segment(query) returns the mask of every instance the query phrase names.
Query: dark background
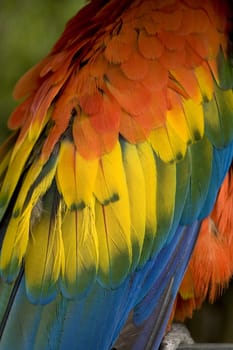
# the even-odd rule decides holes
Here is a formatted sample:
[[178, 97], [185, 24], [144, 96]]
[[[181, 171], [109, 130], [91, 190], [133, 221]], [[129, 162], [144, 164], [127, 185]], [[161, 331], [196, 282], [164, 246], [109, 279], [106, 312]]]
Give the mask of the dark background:
[[[12, 99], [12, 91], [15, 83], [20, 76], [33, 65], [39, 61], [51, 48], [61, 33], [67, 20], [74, 15], [85, 2], [84, 0], [70, 0], [66, 1], [58, 0], [19, 0], [1, 0], [0, 9], [0, 142], [6, 137], [7, 133], [6, 121], [17, 102]], [[201, 311], [196, 312], [192, 321], [187, 322], [196, 341], [213, 342], [233, 342], [233, 288], [230, 288], [218, 301], [215, 305], [206, 304]]]

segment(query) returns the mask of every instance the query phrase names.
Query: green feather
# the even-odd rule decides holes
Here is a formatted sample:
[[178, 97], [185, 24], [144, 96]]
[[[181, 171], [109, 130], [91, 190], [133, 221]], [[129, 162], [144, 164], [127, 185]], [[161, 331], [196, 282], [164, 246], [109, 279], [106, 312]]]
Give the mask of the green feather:
[[[211, 144], [207, 137], [204, 137], [202, 140], [189, 146], [188, 153], [189, 158], [190, 156], [191, 170], [191, 174], [188, 194], [185, 202], [184, 211], [181, 220], [181, 224], [189, 224], [195, 220], [200, 212], [203, 204], [207, 195], [209, 186], [212, 168], [212, 156], [213, 149]], [[200, 158], [200, 154], [202, 155]]]

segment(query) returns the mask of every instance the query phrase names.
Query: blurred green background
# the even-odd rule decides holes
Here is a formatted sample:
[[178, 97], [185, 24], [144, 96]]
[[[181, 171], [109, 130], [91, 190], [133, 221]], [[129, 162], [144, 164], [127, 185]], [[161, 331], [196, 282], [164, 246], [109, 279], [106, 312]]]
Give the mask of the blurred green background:
[[[6, 121], [17, 102], [13, 100], [12, 95], [13, 87], [20, 76], [49, 52], [55, 42], [60, 35], [64, 28], [66, 21], [76, 13], [84, 4], [86, 0], [71, 0], [67, 1], [57, 0], [1, 0], [0, 7], [0, 142], [6, 137], [7, 133]], [[192, 321], [188, 323], [195, 340], [207, 342], [233, 342], [233, 292], [231, 287], [218, 302], [213, 306], [207, 305], [200, 311], [196, 313]]]
[[7, 131], [6, 124], [6, 120], [17, 103], [12, 97], [12, 91], [15, 84], [19, 77], [48, 53], [63, 30], [66, 22], [71, 17], [84, 5], [85, 0], [70, 0], [66, 1], [60, 0], [1, 0], [0, 3], [0, 111], [1, 115], [0, 120], [0, 142], [5, 136]]

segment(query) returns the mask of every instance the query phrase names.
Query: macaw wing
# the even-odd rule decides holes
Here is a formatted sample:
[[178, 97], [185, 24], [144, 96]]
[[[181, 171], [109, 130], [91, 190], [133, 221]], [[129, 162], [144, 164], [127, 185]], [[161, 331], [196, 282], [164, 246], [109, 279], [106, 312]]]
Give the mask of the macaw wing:
[[190, 1], [125, 1], [120, 4], [115, 0], [104, 3], [94, 0], [71, 20], [61, 38], [47, 57], [20, 80], [15, 89], [15, 96], [27, 98], [10, 117], [9, 125], [16, 132], [1, 148], [0, 176], [1, 180], [0, 209], [2, 243], [0, 261], [2, 293], [0, 334], [3, 348], [66, 349], [109, 349], [117, 338], [127, 319], [133, 314], [133, 323], [142, 331], [134, 341], [134, 348], [157, 348], [165, 329], [172, 305], [198, 234], [200, 221], [211, 211], [218, 191], [232, 161], [233, 119], [232, 115], [233, 99], [228, 39], [228, 2], [206, 1], [197, 5]]

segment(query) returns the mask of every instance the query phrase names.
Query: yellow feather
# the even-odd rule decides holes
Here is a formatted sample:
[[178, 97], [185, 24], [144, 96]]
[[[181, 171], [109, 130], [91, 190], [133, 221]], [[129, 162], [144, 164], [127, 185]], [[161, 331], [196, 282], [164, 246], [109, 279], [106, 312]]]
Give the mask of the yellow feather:
[[[32, 185], [41, 172], [43, 165], [40, 161], [41, 160], [37, 160], [31, 167], [27, 173], [27, 174], [23, 182], [21, 189], [14, 207], [13, 214], [15, 217], [21, 214], [26, 199], [31, 185]], [[39, 198], [35, 198], [36, 202], [38, 199]]]
[[169, 140], [167, 131], [165, 127], [159, 127], [161, 128], [157, 128], [150, 133], [149, 137], [149, 141], [157, 155], [165, 162], [170, 162], [174, 160], [175, 156], [171, 147], [170, 141]]
[[127, 182], [129, 197], [130, 208], [131, 226], [131, 231], [132, 253], [133, 264], [132, 269], [136, 266], [140, 257], [145, 235], [146, 211], [146, 206], [145, 179], [144, 174], [137, 150], [137, 146], [125, 142], [122, 147], [123, 151], [123, 160], [124, 166]]
[[129, 212], [125, 208], [123, 200], [121, 200], [104, 206], [97, 201], [96, 202], [96, 227], [99, 244], [99, 280], [105, 285], [113, 288], [118, 286], [128, 274], [131, 268], [132, 258], [132, 250], [130, 238], [130, 231]]
[[94, 202], [92, 205], [80, 210], [67, 211], [64, 218], [62, 226], [62, 230], [65, 256], [65, 266], [62, 275], [62, 287], [63, 293], [69, 297], [74, 297], [86, 291], [95, 280], [98, 269], [98, 241], [95, 224], [95, 219]]
[[88, 205], [92, 200], [96, 177], [98, 166], [98, 160], [87, 160], [82, 157], [77, 151], [73, 143], [67, 140], [62, 142], [60, 150], [59, 159], [56, 176], [57, 183], [59, 190], [62, 194], [67, 205], [71, 209], [81, 209]]
[[184, 112], [180, 105], [177, 104], [176, 106], [173, 106], [173, 108], [169, 110], [167, 110], [166, 118], [167, 122], [166, 122], [169, 127], [176, 131], [176, 132], [179, 137], [184, 143], [188, 144], [191, 140], [191, 136], [190, 132]]
[[3, 176], [4, 175], [10, 162], [10, 160], [12, 156], [13, 148], [17, 138], [17, 134], [15, 133], [14, 133], [9, 137], [8, 137], [6, 141], [0, 146], [0, 178], [2, 182]]
[[157, 181], [157, 172], [155, 158], [153, 151], [149, 143], [145, 142], [137, 145], [139, 157], [141, 162], [142, 169], [144, 174], [145, 182], [146, 206], [146, 220], [145, 235], [143, 245], [143, 249], [141, 254], [140, 263], [142, 264], [148, 259], [150, 255], [153, 242], [156, 234], [157, 226], [157, 221], [156, 210], [157, 212], [156, 203]]
[[213, 84], [213, 78], [209, 70], [208, 66], [206, 66], [200, 65], [202, 66], [198, 66], [195, 70], [195, 74], [198, 81], [199, 86], [203, 97], [206, 97], [210, 102], [211, 98], [212, 100], [214, 87]]
[[11, 154], [11, 150], [9, 150], [4, 156], [1, 160], [0, 165], [0, 176], [2, 176], [6, 170], [8, 166], [10, 160]]
[[30, 208], [29, 206], [26, 211], [25, 209], [24, 215], [16, 218], [11, 218], [5, 234], [1, 251], [0, 260], [0, 268], [3, 278], [9, 281], [13, 280], [18, 272], [19, 268], [26, 251], [28, 243], [29, 232]]
[[185, 155], [187, 148], [187, 143], [183, 141], [179, 134], [176, 130], [176, 127], [172, 126], [168, 121], [166, 124], [167, 132], [170, 144], [174, 154], [175, 160], [181, 160]]
[[56, 179], [59, 191], [61, 192], [68, 208], [70, 208], [78, 206], [77, 197], [77, 185], [76, 180], [75, 147], [73, 143], [67, 140], [63, 140], [61, 144], [58, 160], [58, 163], [56, 175]]
[[50, 293], [54, 293], [54, 289], [57, 281], [60, 275], [64, 261], [64, 253], [61, 229], [61, 208], [59, 204], [59, 209], [54, 217], [48, 210], [44, 210], [40, 220], [33, 225], [30, 232], [30, 237], [27, 250], [25, 257], [25, 275], [26, 285], [30, 295], [37, 300], [44, 297], [47, 298]]
[[21, 174], [22, 174], [25, 163], [31, 151], [34, 144], [26, 138], [25, 139], [22, 144], [17, 153], [16, 153], [14, 157], [11, 156], [11, 158], [9, 166], [5, 177], [2, 185], [2, 189], [0, 195], [0, 217], [2, 217], [3, 216], [7, 206], [19, 179]]
[[34, 114], [33, 119], [30, 126], [28, 133], [28, 137], [31, 141], [35, 142], [38, 138], [40, 134], [47, 122], [51, 119], [52, 119], [51, 116], [53, 112], [54, 108], [53, 106], [54, 105], [50, 106], [48, 110], [46, 110], [44, 115], [42, 119], [40, 116], [38, 121], [38, 117], [42, 110], [38, 109], [37, 113]]
[[76, 152], [76, 173], [77, 193], [77, 197], [78, 203], [84, 203], [84, 205], [92, 205], [93, 195], [96, 179], [98, 167], [98, 160], [88, 160], [84, 159], [81, 155]]
[[126, 179], [122, 161], [121, 149], [118, 142], [112, 151], [101, 158], [96, 181], [95, 194], [98, 200], [96, 202], [96, 227], [99, 244], [100, 271], [99, 269], [100, 280], [107, 285], [115, 286], [119, 284], [128, 273], [132, 262], [132, 248], [130, 222], [130, 211], [128, 193]]
[[[21, 214], [22, 215], [13, 215], [11, 218], [4, 237], [3, 244], [1, 252], [0, 265], [0, 269], [6, 271], [2, 273], [10, 276], [12, 272], [10, 271], [18, 268], [25, 254], [27, 248], [29, 231], [29, 224], [32, 217], [33, 209], [36, 205], [38, 201], [48, 189], [54, 177], [56, 168], [56, 162], [55, 162], [49, 172], [41, 181], [35, 188], [29, 201]], [[17, 213], [17, 209], [22, 202], [25, 197], [25, 193], [21, 191], [24, 190], [24, 182], [22, 188], [17, 201], [14, 208], [13, 213]], [[25, 180], [27, 185], [28, 181], [26, 176]], [[35, 167], [36, 170], [36, 164]]]
[[176, 163], [169, 164], [165, 163], [158, 158], [156, 159], [157, 175], [157, 179], [158, 183], [156, 195], [157, 219], [157, 225], [156, 238], [154, 244], [154, 250], [159, 249], [160, 245], [165, 242], [167, 238], [171, 228], [173, 220], [175, 207], [176, 189]]
[[2, 185], [0, 197], [0, 219], [4, 214], [7, 206], [12, 195], [16, 185], [19, 179], [21, 174], [23, 173], [23, 169], [28, 158], [36, 141], [40, 137], [40, 132], [45, 124], [49, 119], [52, 111], [51, 107], [47, 112], [45, 117], [40, 125], [36, 125], [39, 123], [32, 124], [30, 128], [34, 130], [33, 135], [29, 132], [21, 139], [16, 142], [13, 150], [11, 156], [8, 169]]
[[[124, 198], [128, 196], [127, 189], [126, 179], [122, 161], [122, 155], [120, 146], [118, 141], [116, 145], [111, 152], [101, 157], [98, 168], [95, 186], [95, 194], [97, 198], [101, 203], [105, 205], [111, 202], [119, 201], [123, 198], [120, 197], [124, 196]], [[130, 208], [128, 206], [126, 209]]]
[[194, 101], [190, 99], [186, 100], [184, 99], [182, 102], [183, 107], [184, 111], [187, 121], [191, 136], [192, 140], [192, 142], [194, 142], [202, 138], [204, 134], [204, 118], [202, 105], [194, 102]]

